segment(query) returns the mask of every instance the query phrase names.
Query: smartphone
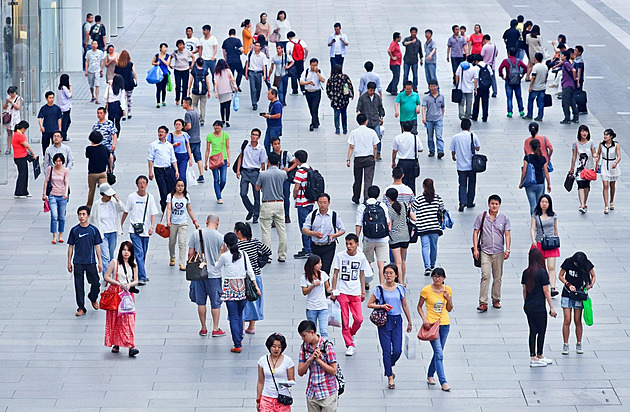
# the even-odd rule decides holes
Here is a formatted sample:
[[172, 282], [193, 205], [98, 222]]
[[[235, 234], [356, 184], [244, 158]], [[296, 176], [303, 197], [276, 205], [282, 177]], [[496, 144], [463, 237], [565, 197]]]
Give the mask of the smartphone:
[[264, 113], [259, 113], [259, 116], [263, 116], [267, 114], [268, 113], [262, 112]]

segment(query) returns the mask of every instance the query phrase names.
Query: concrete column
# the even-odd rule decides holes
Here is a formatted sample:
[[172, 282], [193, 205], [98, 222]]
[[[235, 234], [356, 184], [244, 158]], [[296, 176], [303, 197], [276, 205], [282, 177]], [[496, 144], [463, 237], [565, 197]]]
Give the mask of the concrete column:
[[[63, 6], [60, 11], [60, 17], [63, 23], [61, 36], [62, 38], [62, 68], [64, 72], [81, 71], [82, 67], [83, 27], [83, 23], [85, 20], [85, 16], [82, 11], [82, 0], [64, 0], [62, 4]], [[77, 37], [77, 24], [74, 22], [80, 22], [78, 29], [82, 35]]]
[[107, 38], [111, 37], [111, 19], [110, 0], [100, 0], [98, 3], [98, 14], [102, 17], [102, 22], [105, 26], [107, 31]]
[[123, 4], [124, 0], [118, 0], [117, 3], [117, 18], [118, 28], [123, 28], [124, 26], [123, 13]]
[[111, 37], [117, 37], [118, 33], [118, 25], [117, 14], [118, 4], [119, 0], [104, 0], [109, 1], [110, 5], [109, 25], [106, 27], [109, 32]]

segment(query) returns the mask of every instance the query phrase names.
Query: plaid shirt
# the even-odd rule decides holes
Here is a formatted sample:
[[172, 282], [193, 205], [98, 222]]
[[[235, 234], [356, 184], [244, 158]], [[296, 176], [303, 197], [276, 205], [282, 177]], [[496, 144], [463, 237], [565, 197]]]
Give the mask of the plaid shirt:
[[[309, 366], [309, 378], [306, 391], [306, 398], [320, 400], [325, 399], [335, 394], [338, 389], [337, 377], [328, 373], [314, 360]], [[335, 349], [332, 343], [326, 345], [325, 351], [322, 351], [323, 357], [328, 364], [337, 362]], [[299, 358], [299, 362], [304, 363], [309, 356], [313, 353], [315, 348], [310, 344], [301, 344]], [[325, 341], [321, 336], [317, 345], [321, 350]]]

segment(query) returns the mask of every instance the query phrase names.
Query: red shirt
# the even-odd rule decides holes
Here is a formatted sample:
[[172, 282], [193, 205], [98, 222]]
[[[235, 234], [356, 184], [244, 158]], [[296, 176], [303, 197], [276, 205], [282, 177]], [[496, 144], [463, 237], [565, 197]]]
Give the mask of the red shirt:
[[27, 140], [24, 134], [17, 131], [13, 133], [12, 141], [12, 145], [15, 159], [23, 158], [27, 156], [27, 150], [23, 143]]
[[[547, 137], [538, 135], [535, 139], [539, 141], [542, 153], [546, 160], [549, 161], [549, 152], [553, 150], [553, 148], [550, 141]], [[524, 145], [524, 155], [533, 154], [530, 146], [530, 142], [535, 138], [530, 137], [525, 140]]]
[[472, 54], [481, 54], [481, 52], [483, 45], [483, 34], [481, 33], [479, 34], [471, 34], [469, 37], [469, 41], [471, 42], [472, 46]]
[[401, 65], [402, 63], [402, 54], [400, 46], [396, 41], [392, 41], [387, 51], [391, 51], [393, 56], [397, 58], [397, 60], [392, 60], [390, 57], [390, 63], [389, 61], [390, 66], [397, 65]]
[[506, 79], [509, 73], [510, 61], [514, 64], [521, 68], [525, 71], [527, 71], [527, 66], [520, 60], [517, 57], [513, 56], [509, 56], [509, 57], [503, 60], [499, 67], [499, 74], [501, 78]]

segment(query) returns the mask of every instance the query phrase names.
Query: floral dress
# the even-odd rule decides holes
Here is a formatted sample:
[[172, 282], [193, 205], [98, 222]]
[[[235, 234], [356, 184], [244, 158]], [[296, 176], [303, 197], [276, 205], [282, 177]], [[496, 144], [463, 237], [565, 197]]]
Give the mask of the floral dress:
[[331, 102], [331, 107], [338, 110], [344, 110], [348, 105], [350, 100], [354, 95], [354, 90], [350, 78], [345, 74], [333, 74], [328, 80], [326, 86], [326, 93]]
[[[128, 348], [135, 347], [135, 314], [127, 314], [119, 315], [117, 310], [106, 310], [105, 340], [105, 346], [108, 347], [116, 346]], [[120, 264], [116, 266], [116, 274], [115, 279], [118, 280], [119, 278], [128, 284], [134, 281], [133, 269]], [[116, 285], [111, 285], [118, 294], [124, 289]]]

